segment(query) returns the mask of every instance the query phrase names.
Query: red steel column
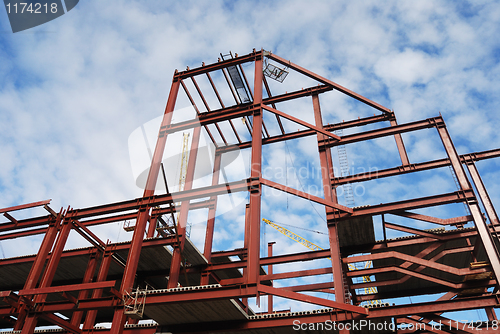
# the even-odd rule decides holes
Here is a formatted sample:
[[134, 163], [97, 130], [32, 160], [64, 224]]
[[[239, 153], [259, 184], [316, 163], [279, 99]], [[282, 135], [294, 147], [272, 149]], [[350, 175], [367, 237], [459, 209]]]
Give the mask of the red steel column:
[[[100, 266], [99, 272], [97, 278], [97, 282], [101, 282], [106, 280], [111, 262], [112, 258], [112, 252], [106, 250], [102, 260]], [[83, 328], [85, 330], [90, 330], [94, 327], [97, 314], [98, 310], [91, 310], [87, 312]], [[102, 297], [102, 289], [95, 289], [92, 293], [91, 299], [95, 299]]]
[[[170, 270], [169, 278], [167, 286], [169, 288], [173, 288], [177, 287], [182, 259], [181, 254], [184, 248], [186, 233], [186, 226], [189, 210], [190, 200], [186, 200], [181, 203], [180, 215], [177, 224], [177, 232], [180, 237], [180, 244], [174, 247]], [[193, 137], [189, 157], [184, 188], [184, 191], [191, 190], [193, 181], [197, 155], [201, 128], [200, 126], [193, 128]]]
[[[268, 297], [268, 313], [271, 314], [273, 313], [273, 295], [269, 294]], [[268, 256], [270, 259], [273, 255], [273, 244], [275, 244], [275, 242], [269, 242], [268, 245]], [[268, 265], [268, 275], [272, 275], [273, 273], [273, 265]], [[271, 280], [271, 286], [273, 286], [273, 282]]]
[[[217, 196], [212, 196], [210, 200], [211, 200], [210, 208], [209, 208], [207, 224], [205, 241], [204, 248], [204, 256], [210, 264], [211, 260], [211, 257], [213, 241], [215, 220], [215, 216], [217, 207]], [[222, 154], [216, 152], [215, 156], [212, 179], [212, 186], [217, 185], [219, 182], [220, 171], [221, 161]], [[201, 285], [207, 285], [209, 282], [209, 275], [203, 275], [201, 279]]]
[[476, 167], [474, 162], [471, 160], [466, 162], [467, 167], [471, 176], [473, 182], [478, 192], [479, 197], [485, 209], [487, 215], [492, 225], [494, 230], [496, 230], [499, 223], [498, 215], [497, 214], [482, 180]]
[[[144, 191], [143, 197], [149, 197], [154, 195], [155, 188], [166, 143], [167, 137], [162, 131], [171, 124], [174, 109], [180, 84], [180, 80], [174, 76], [174, 80], [171, 87], [157, 141]], [[149, 215], [150, 208], [142, 208], [138, 214], [124, 273], [120, 291], [122, 294], [126, 291], [130, 291], [133, 287], [142, 245]], [[110, 333], [111, 334], [118, 334], [123, 331], [126, 319], [123, 308], [119, 308], [115, 310]]]
[[156, 217], [151, 217], [149, 221], [149, 224], [147, 232], [147, 237], [149, 238], [154, 237], [154, 234], [156, 230], [157, 220], [158, 220], [158, 216], [154, 216]]
[[494, 309], [493, 307], [486, 307], [485, 310], [487, 314], [489, 322], [490, 321], [494, 321], [498, 320]]
[[[90, 256], [90, 257], [84, 276], [82, 283], [91, 283], [93, 279], [98, 259], [100, 254], [95, 250]], [[78, 311], [73, 313], [70, 321], [72, 325], [79, 327], [83, 317], [84, 313], [83, 311]], [[78, 293], [78, 300], [84, 299], [88, 297], [89, 290], [83, 290]]]
[[[409, 161], [402, 137], [403, 136], [399, 133], [398, 133], [394, 135], [396, 142], [396, 143], [398, 150], [402, 163], [403, 166], [409, 164]], [[391, 127], [392, 126], [398, 126], [397, 122], [395, 118], [394, 118], [390, 120]]]
[[[61, 257], [63, 250], [72, 227], [71, 218], [65, 216], [62, 226], [56, 241], [54, 248], [51, 253], [50, 257], [40, 283], [40, 288], [49, 287], [51, 284]], [[34, 314], [29, 314], [22, 328], [21, 334], [32, 334], [36, 326], [38, 319], [38, 315]], [[33, 302], [37, 304], [45, 302], [46, 294], [39, 294], [34, 296]]]
[[[329, 235], [330, 249], [336, 302], [344, 303], [346, 302], [340, 249], [337, 228], [337, 224], [334, 217], [335, 213], [333, 209], [325, 206]], [[338, 203], [335, 190], [331, 188], [331, 176], [333, 176], [333, 168], [330, 148], [322, 146], [319, 150], [322, 180], [325, 200]], [[318, 94], [314, 94], [312, 97], [315, 120], [315, 125], [318, 127], [323, 128], [323, 124]], [[324, 140], [324, 134], [317, 134], [318, 142]]]
[[[499, 287], [500, 273], [500, 260], [499, 255], [488, 228], [484, 220], [477, 201], [468, 201], [467, 203], [483, 245], [497, 280], [497, 288]], [[460, 157], [456, 151], [448, 132], [444, 123], [437, 125], [437, 129], [457, 178], [462, 191], [472, 189], [461, 163]]]
[[249, 223], [248, 254], [246, 283], [259, 283], [260, 265], [260, 230], [261, 208], [261, 196], [262, 186], [260, 182], [261, 173], [262, 151], [262, 99], [263, 77], [263, 63], [262, 52], [256, 56], [255, 65], [254, 90], [254, 104], [256, 107], [253, 114], [252, 145], [251, 150], [251, 171], [250, 180]]
[[[48, 256], [54, 244], [63, 216], [62, 209], [56, 218], [51, 218], [50, 222], [38, 253], [35, 259], [23, 289], [27, 290], [35, 288], [38, 282]], [[21, 305], [18, 318], [14, 327], [14, 330], [21, 330], [23, 327], [27, 313], [27, 306], [21, 302]]]
[[[242, 273], [244, 278], [248, 277], [247, 276], [248, 268], [247, 270], [248, 262], [248, 248], [249, 250], [248, 244], [249, 244], [248, 240], [250, 233], [250, 208], [249, 204], [246, 204], [245, 209], [245, 216], [244, 237], [244, 248], [247, 252], [242, 256], [242, 260], [246, 261], [245, 266], [243, 269]], [[242, 302], [245, 306], [245, 310], [248, 314], [248, 298], [242, 298]]]

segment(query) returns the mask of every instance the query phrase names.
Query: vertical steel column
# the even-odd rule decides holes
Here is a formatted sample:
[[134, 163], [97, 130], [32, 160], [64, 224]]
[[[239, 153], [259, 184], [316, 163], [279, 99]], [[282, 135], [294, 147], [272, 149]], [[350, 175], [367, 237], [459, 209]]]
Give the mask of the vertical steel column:
[[[179, 218], [177, 224], [177, 233], [180, 237], [178, 245], [174, 247], [170, 270], [169, 278], [167, 286], [169, 288], [173, 288], [177, 287], [182, 259], [182, 250], [183, 252], [186, 236], [186, 224], [189, 211], [190, 199], [182, 201]], [[193, 128], [193, 136], [186, 175], [184, 187], [184, 191], [191, 190], [193, 182], [195, 168], [200, 136], [201, 128], [200, 126]]]
[[[40, 283], [40, 288], [49, 287], [51, 284], [61, 257], [63, 250], [72, 227], [71, 218], [67, 215], [63, 221], [62, 226], [56, 241], [45, 270]], [[32, 334], [36, 326], [38, 320], [38, 316], [35, 312], [34, 314], [29, 314], [22, 328], [21, 333], [24, 334]], [[45, 303], [46, 294], [36, 294], [33, 300], [35, 304]]]
[[471, 176], [473, 182], [478, 192], [479, 197], [485, 209], [487, 215], [494, 230], [498, 230], [497, 229], [499, 222], [498, 216], [496, 212], [486, 189], [473, 160], [467, 160], [466, 165], [468, 169]]
[[[399, 154], [402, 162], [403, 167], [404, 166], [409, 164], [409, 161], [402, 137], [403, 136], [399, 133], [398, 133], [394, 135]], [[396, 126], [398, 125], [396, 120], [395, 117], [394, 118], [390, 120], [391, 127], [392, 126]]]
[[[97, 282], [101, 282], [106, 280], [111, 262], [112, 258], [112, 251], [106, 250], [101, 262], [99, 272], [97, 278]], [[97, 313], [98, 311], [95, 309], [88, 311], [85, 320], [83, 328], [85, 330], [90, 330], [94, 327], [96, 319]], [[95, 299], [102, 297], [102, 289], [94, 289], [90, 298]]]
[[[249, 204], [246, 204], [245, 209], [245, 216], [244, 237], [244, 248], [247, 252], [242, 256], [242, 260], [246, 261], [245, 266], [243, 269], [242, 273], [244, 278], [248, 277], [247, 276], [248, 268], [247, 270], [248, 264], [248, 248], [249, 243], [248, 239], [250, 234], [250, 208]], [[242, 298], [242, 302], [245, 306], [245, 310], [248, 314], [249, 309], [248, 306], [248, 298], [244, 297], [246, 298]]]
[[[154, 195], [156, 185], [167, 138], [167, 135], [162, 132], [171, 124], [171, 122], [180, 84], [179, 80], [174, 73], [174, 79], [171, 87], [158, 137], [148, 175], [144, 192], [142, 197], [149, 197]], [[130, 291], [133, 287], [143, 241], [149, 215], [150, 208], [140, 208], [138, 215], [124, 272], [120, 291], [122, 294], [126, 291]], [[118, 334], [123, 331], [126, 319], [123, 308], [117, 308], [114, 313], [110, 334]]]
[[[477, 200], [469, 201], [467, 203], [483, 245], [497, 280], [496, 289], [500, 286], [498, 281], [500, 280], [500, 258], [497, 250], [479, 207]], [[443, 121], [442, 124], [437, 124], [437, 129], [459, 183], [461, 190], [468, 190], [472, 189], [461, 163], [460, 157], [456, 151], [445, 125]]]
[[158, 216], [153, 216], [155, 217], [150, 217], [149, 222], [149, 224], [146, 236], [149, 238], [154, 237], [154, 234], [156, 230], [157, 220], [158, 220]]
[[255, 64], [254, 89], [254, 107], [252, 136], [251, 159], [250, 191], [249, 216], [249, 228], [247, 269], [246, 283], [259, 283], [260, 265], [260, 238], [261, 198], [262, 186], [260, 182], [261, 174], [262, 150], [262, 99], [263, 77], [263, 62], [262, 52], [256, 55]]
[[[268, 313], [271, 314], [273, 313], [273, 296], [274, 295], [270, 294], [268, 296]], [[275, 242], [269, 242], [268, 245], [268, 258], [271, 258], [273, 255], [273, 244], [274, 246]], [[268, 265], [268, 275], [272, 275], [273, 273], [273, 265], [271, 264], [272, 265]], [[271, 280], [271, 286], [273, 286], [273, 282]]]
[[[215, 217], [217, 206], [217, 196], [212, 196], [210, 200], [210, 205], [208, 215], [206, 233], [204, 248], [204, 256], [210, 264], [211, 259], [213, 240], [214, 233]], [[222, 154], [216, 152], [215, 156], [212, 179], [212, 186], [217, 185], [219, 182], [221, 161]], [[209, 282], [209, 275], [202, 275], [200, 285], [207, 285]]]
[[489, 322], [490, 321], [496, 321], [498, 320], [494, 309], [493, 307], [486, 307], [485, 310], [487, 314]]
[[[82, 283], [91, 283], [94, 275], [97, 264], [98, 258], [99, 258], [99, 254], [95, 248], [90, 257], [84, 276]], [[70, 323], [75, 326], [79, 327], [83, 317], [85, 311], [78, 311], [73, 313]], [[79, 291], [77, 299], [79, 300], [87, 298], [90, 291], [86, 290]]]
[[[345, 303], [346, 299], [344, 285], [340, 249], [338, 237], [337, 224], [335, 221], [335, 213], [333, 209], [329, 207], [325, 207], [327, 219], [332, 267], [333, 278], [334, 282], [334, 287], [336, 302]], [[331, 188], [333, 170], [331, 154], [331, 149], [323, 146], [319, 148], [322, 180], [325, 200], [338, 203], [335, 190]], [[315, 120], [315, 125], [318, 127], [324, 129], [323, 124], [318, 94], [314, 94], [312, 97]], [[318, 133], [317, 138], [319, 142], [325, 139], [323, 134]]]
[[[51, 217], [48, 228], [41, 245], [38, 253], [34, 261], [24, 287], [25, 290], [35, 288], [38, 282], [48, 256], [54, 244], [64, 214], [61, 209], [57, 217]], [[18, 317], [14, 329], [16, 331], [22, 329], [27, 315], [27, 307], [22, 301]]]

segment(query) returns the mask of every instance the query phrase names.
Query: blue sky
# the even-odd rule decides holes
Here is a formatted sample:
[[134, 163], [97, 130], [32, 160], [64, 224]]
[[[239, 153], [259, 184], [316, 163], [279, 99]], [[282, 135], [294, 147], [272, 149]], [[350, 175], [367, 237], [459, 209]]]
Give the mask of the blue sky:
[[[215, 1], [98, 1], [86, 0], [55, 21], [12, 35], [5, 10], [0, 10], [0, 141], [1, 152], [0, 177], [0, 208], [52, 198], [52, 208], [92, 206], [141, 196], [142, 190], [136, 187], [129, 158], [128, 137], [136, 128], [162, 114], [174, 71], [217, 61], [220, 52], [249, 53], [253, 48], [269, 50], [394, 110], [400, 124], [442, 114], [460, 154], [500, 147], [500, 115], [497, 111], [500, 103], [500, 3], [492, 1]], [[363, 195], [355, 198], [357, 205], [416, 197], [455, 190], [448, 170], [420, 176], [373, 181]], [[289, 196], [271, 198], [263, 207], [263, 216], [278, 222], [307, 226], [324, 232], [323, 208]], [[349, 161], [355, 168], [393, 166], [399, 164], [392, 138], [384, 138], [368, 144], [347, 145]], [[317, 158], [313, 139], [290, 143], [288, 155], [284, 144], [273, 145], [264, 151], [264, 164], [289, 168], [292, 160], [297, 170], [309, 161], [312, 167]], [[369, 115], [374, 112], [358, 103], [333, 94], [321, 99], [325, 122], [332, 123]], [[429, 132], [403, 134], [411, 163], [444, 157], [444, 151], [436, 147], [437, 134]], [[495, 205], [500, 203], [499, 160], [477, 163]], [[226, 248], [233, 231], [241, 227], [242, 215], [226, 215], [223, 219], [235, 225], [218, 230], [221, 242], [214, 247]], [[300, 250], [301, 245], [289, 243], [267, 227], [266, 240], [281, 240], [279, 251]], [[118, 224], [100, 232], [112, 241], [126, 236]], [[320, 182], [318, 178], [304, 180], [293, 174], [288, 176], [288, 184], [299, 187]], [[7, 257], [17, 255], [19, 249], [6, 242], [3, 247]], [[312, 113], [304, 114], [297, 108], [289, 111], [312, 123]], [[201, 241], [204, 229], [193, 229], [193, 240]], [[26, 250], [35, 251], [35, 241], [22, 241]], [[318, 234], [304, 232], [304, 237], [317, 238]], [[326, 239], [317, 239], [318, 244], [327, 245]], [[310, 100], [301, 105], [310, 108]], [[285, 183], [282, 176], [274, 181]], [[439, 211], [444, 218], [449, 212]]]

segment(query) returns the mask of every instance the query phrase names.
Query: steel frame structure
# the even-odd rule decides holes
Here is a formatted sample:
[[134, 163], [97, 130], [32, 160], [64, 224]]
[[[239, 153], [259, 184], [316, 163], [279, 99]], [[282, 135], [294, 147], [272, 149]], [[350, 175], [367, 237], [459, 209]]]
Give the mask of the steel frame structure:
[[[500, 149], [461, 155], [457, 153], [441, 116], [399, 125], [393, 111], [270, 52], [255, 50], [247, 55], [233, 57], [196, 68], [175, 72], [143, 196], [136, 199], [87, 208], [53, 211], [45, 201], [0, 209], [7, 221], [0, 223], [0, 241], [43, 234], [43, 240], [37, 255], [0, 259], [0, 275], [28, 269], [15, 283], [0, 283], [0, 326], [29, 334], [39, 326], [54, 325], [69, 333], [109, 332], [114, 334], [167, 332], [178, 333], [266, 331], [288, 329], [296, 323], [348, 322], [368, 320], [425, 326], [429, 333], [470, 333], [478, 330], [456, 322], [456, 327], [435, 327], [430, 324], [450, 321], [441, 314], [451, 311], [485, 309], [490, 322], [481, 323], [481, 332], [496, 332], [494, 308], [500, 305], [499, 295], [500, 259], [498, 248], [499, 219], [475, 165], [478, 160], [500, 157]], [[263, 187], [268, 187], [321, 204], [325, 209], [329, 238], [329, 249], [280, 255], [260, 256], [261, 206]], [[338, 203], [336, 188], [346, 183], [359, 182], [440, 168], [451, 166], [458, 181], [459, 191], [413, 199], [352, 208]], [[262, 146], [268, 144], [316, 135], [324, 197], [319, 197], [264, 178], [262, 174]], [[334, 175], [331, 148], [337, 145], [354, 143], [387, 136], [394, 137], [402, 165], [372, 172], [345, 176]], [[244, 248], [212, 252], [218, 195], [228, 192], [249, 192], [249, 201], [246, 212]], [[194, 129], [184, 189], [178, 193], [154, 194], [168, 135], [184, 129]], [[168, 315], [152, 316], [155, 310], [171, 305], [179, 309], [197, 303], [209, 308], [214, 302], [231, 301], [243, 310], [244, 318], [216, 320], [212, 318], [168, 323]], [[332, 124], [324, 124], [319, 96], [332, 90], [340, 92], [374, 109], [378, 115]], [[445, 159], [416, 163], [410, 163], [401, 133], [435, 128], [447, 155]], [[388, 228], [409, 233], [410, 237], [353, 244], [345, 243], [343, 233], [357, 220], [370, 218], [382, 214], [384, 237]], [[315, 84], [299, 90], [273, 96], [263, 71], [264, 58], [312, 80]], [[207, 227], [201, 263], [186, 263], [184, 254], [191, 245], [186, 236], [186, 224], [189, 211], [208, 207]], [[202, 127], [217, 147], [211, 187], [193, 188], [193, 178]], [[222, 154], [238, 149], [251, 149], [251, 169], [249, 177], [240, 181], [220, 183], [219, 174]], [[247, 299], [267, 295], [314, 304], [315, 310], [294, 313], [274, 310], [271, 296], [268, 313], [255, 314], [249, 307]], [[144, 319], [154, 319], [157, 325], [142, 325], [124, 312], [123, 295], [129, 294], [146, 282], [156, 289], [146, 293]], [[126, 243], [105, 243], [88, 228], [92, 226], [125, 221], [135, 221], [132, 240]], [[410, 210], [446, 205], [453, 203], [465, 203], [471, 213], [443, 219], [416, 213]], [[304, 98], [311, 98], [314, 125], [280, 110], [280, 103]], [[413, 304], [401, 303], [378, 308], [360, 307], [362, 301], [432, 294], [442, 294], [433, 301]], [[197, 119], [173, 124], [172, 117], [181, 88], [197, 113]], [[273, 272], [272, 265], [311, 261], [331, 258], [331, 267], [286, 272]], [[172, 249], [169, 263], [159, 269], [141, 265], [147, 250], [164, 250], [166, 245]], [[274, 287], [273, 280], [332, 274], [333, 280], [298, 286]], [[448, 227], [446, 231], [425, 230], [386, 221], [387, 214]], [[180, 212], [175, 233], [154, 235], [162, 215]], [[69, 234], [74, 229], [93, 246], [86, 248], [63, 251]], [[213, 77], [215, 72], [223, 75], [235, 102], [226, 106]], [[242, 104], [228, 70], [240, 73], [251, 101]], [[208, 81], [219, 103], [218, 109], [211, 109], [198, 82], [203, 77]], [[20, 220], [14, 218], [16, 211], [43, 206], [49, 214]], [[385, 123], [389, 126], [342, 136], [335, 135], [333, 131]], [[85, 259], [78, 273], [65, 277], [60, 273], [77, 259]], [[347, 264], [372, 260], [375, 267], [348, 272]], [[271, 114], [281, 133], [271, 134], [264, 120], [264, 113]], [[232, 121], [243, 117], [251, 139], [247, 141]], [[253, 85], [248, 82], [242, 64], [254, 64]], [[284, 121], [297, 123], [304, 129], [291, 132], [285, 130]], [[354, 283], [353, 277], [375, 276], [375, 282]], [[335, 301], [302, 292], [322, 292], [335, 295]], [[378, 287], [378, 293], [365, 295], [355, 292], [366, 287]], [[225, 121], [236, 140], [232, 142], [221, 126]], [[169, 278], [164, 287], [149, 281], [159, 277]], [[95, 328], [96, 322], [112, 322], [111, 328]], [[243, 275], [228, 276], [223, 273], [240, 269]], [[466, 259], [466, 265], [457, 263], [456, 258]], [[195, 87], [196, 93], [188, 89], [188, 82]], [[228, 260], [230, 256], [240, 257], [237, 261]], [[463, 228], [470, 221], [474, 227]], [[219, 136], [224, 144], [217, 145]], [[202, 101], [205, 111], [197, 102]]]

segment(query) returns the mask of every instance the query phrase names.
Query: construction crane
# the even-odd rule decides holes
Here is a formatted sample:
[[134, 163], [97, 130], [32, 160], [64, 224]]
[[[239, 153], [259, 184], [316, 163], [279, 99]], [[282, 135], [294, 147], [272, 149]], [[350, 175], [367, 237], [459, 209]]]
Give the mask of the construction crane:
[[[311, 242], [306, 239], [283, 227], [267, 219], [263, 218], [262, 221], [269, 225], [296, 242], [297, 242], [312, 250], [323, 250], [323, 248]], [[377, 293], [376, 287], [368, 287], [364, 288], [365, 294], [372, 294]], [[367, 303], [374, 305], [382, 304], [382, 300], [372, 300]], [[362, 278], [364, 283], [371, 282], [370, 276], [363, 276]], [[350, 263], [348, 265], [349, 270], [352, 271], [357, 270], [356, 266]], [[371, 261], [366, 261], [364, 267], [365, 269], [371, 267], [372, 263]]]
[[[187, 172], [188, 163], [188, 159], [189, 137], [191, 133], [187, 132], [183, 134], [183, 142], [181, 152], [180, 171], [179, 175], [178, 190], [180, 193], [184, 188]], [[174, 214], [167, 222], [160, 216], [157, 223], [161, 225], [156, 228], [156, 229], [160, 234], [164, 235], [166, 230], [171, 233], [175, 233], [176, 222], [179, 218], [180, 212], [178, 212], [175, 218]], [[129, 220], [124, 223], [124, 229], [127, 231], [133, 231], [135, 227]], [[190, 229], [191, 225], [188, 225], [190, 227], [186, 231], [186, 233], [189, 237], [190, 233]], [[165, 185], [167, 188], [165, 175], [164, 176], [165, 180]], [[176, 206], [181, 203], [175, 203]], [[162, 168], [163, 174], [164, 172]]]

